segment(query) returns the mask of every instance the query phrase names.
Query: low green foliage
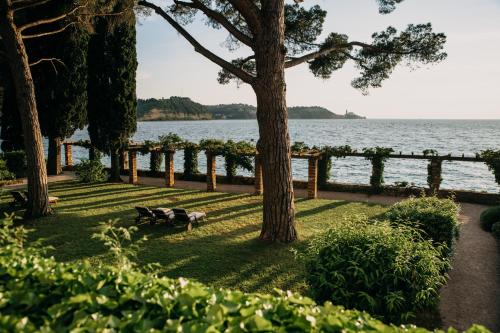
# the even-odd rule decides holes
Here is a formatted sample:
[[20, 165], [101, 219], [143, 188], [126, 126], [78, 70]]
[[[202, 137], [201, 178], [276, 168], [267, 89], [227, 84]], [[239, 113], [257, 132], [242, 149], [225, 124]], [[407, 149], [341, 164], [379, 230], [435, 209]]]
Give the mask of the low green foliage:
[[459, 234], [459, 207], [452, 199], [442, 199], [432, 196], [433, 197], [411, 198], [397, 203], [390, 208], [386, 214], [386, 216], [393, 225], [398, 226], [406, 226], [415, 228], [421, 231], [422, 236], [432, 241], [436, 246], [440, 247], [445, 255], [451, 255], [454, 244]]
[[307, 272], [307, 279], [317, 301], [321, 302], [329, 300], [336, 304], [365, 311], [392, 322], [403, 322], [413, 317], [417, 311], [436, 306], [439, 298], [439, 289], [446, 283], [446, 278], [442, 273], [449, 265], [448, 260], [442, 258], [441, 253], [428, 241], [423, 240], [416, 232], [406, 228], [393, 228], [386, 222], [372, 224], [364, 218], [353, 218], [333, 227], [313, 240], [305, 252], [299, 256], [305, 260]]
[[15, 175], [11, 172], [8, 169], [6, 163], [3, 159], [0, 159], [0, 181], [9, 180], [11, 180], [15, 178]]
[[[175, 280], [142, 273], [129, 267], [122, 269], [103, 267], [96, 269], [88, 263], [58, 263], [53, 259], [43, 258], [37, 249], [23, 247], [18, 230], [14, 229], [10, 221], [0, 227], [0, 288], [1, 292], [0, 313], [0, 330], [7, 332], [212, 332], [405, 332], [425, 333], [429, 331], [411, 326], [401, 327], [386, 325], [363, 312], [345, 310], [330, 303], [319, 306], [309, 299], [290, 292], [275, 291], [275, 295], [251, 294], [223, 289], [215, 289], [182, 278]], [[116, 233], [116, 229], [110, 224], [103, 239], [113, 249], [113, 242], [120, 238], [109, 234]], [[486, 329], [480, 326], [472, 326], [467, 333], [488, 333]], [[450, 328], [449, 333], [457, 332]]]
[[83, 160], [75, 166], [75, 172], [80, 182], [87, 183], [91, 183], [104, 181], [107, 177], [107, 173], [104, 166], [100, 160]]
[[492, 234], [498, 239], [500, 239], [500, 221], [495, 223], [494, 223], [492, 227]]
[[26, 153], [23, 151], [14, 151], [10, 152], [5, 152], [1, 154], [0, 158], [5, 161], [7, 170], [14, 174], [15, 178], [22, 178], [26, 176]]
[[500, 206], [497, 206], [489, 208], [482, 212], [480, 217], [481, 227], [486, 231], [492, 231], [492, 227], [496, 222], [500, 222]]

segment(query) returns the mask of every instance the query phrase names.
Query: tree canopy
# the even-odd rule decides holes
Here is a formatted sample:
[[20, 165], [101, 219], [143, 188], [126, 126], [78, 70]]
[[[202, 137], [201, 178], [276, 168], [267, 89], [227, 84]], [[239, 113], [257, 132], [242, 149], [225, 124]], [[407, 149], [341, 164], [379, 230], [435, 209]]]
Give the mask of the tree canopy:
[[[434, 33], [430, 23], [409, 25], [402, 32], [390, 26], [386, 30], [374, 33], [370, 42], [350, 40], [347, 34], [333, 32], [320, 39], [324, 35], [323, 26], [328, 13], [317, 5], [307, 8], [298, 1], [285, 4], [285, 46], [286, 58], [285, 67], [290, 68], [307, 62], [312, 75], [323, 78], [330, 78], [333, 73], [343, 67], [348, 60], [353, 61], [360, 72], [360, 76], [352, 81], [352, 86], [366, 93], [370, 87], [380, 87], [398, 64], [427, 64], [442, 61], [448, 55], [442, 50], [447, 37], [442, 33]], [[158, 6], [149, 1], [138, 1], [140, 5], [154, 10], [164, 18], [202, 54], [222, 67], [218, 80], [224, 84], [236, 79], [251, 84], [258, 75], [254, 54], [226, 61], [202, 46], [185, 28], [186, 24], [196, 19], [196, 13], [201, 11], [206, 17], [207, 25], [216, 29], [226, 29], [229, 34], [227, 46], [233, 50], [244, 44], [253, 50], [258, 42], [255, 37], [260, 29], [259, 12], [264, 1], [258, 0], [241, 0], [215, 1], [203, 0], [181, 1], [161, 1], [162, 6]], [[377, 0], [380, 14], [390, 14], [402, 0]]]

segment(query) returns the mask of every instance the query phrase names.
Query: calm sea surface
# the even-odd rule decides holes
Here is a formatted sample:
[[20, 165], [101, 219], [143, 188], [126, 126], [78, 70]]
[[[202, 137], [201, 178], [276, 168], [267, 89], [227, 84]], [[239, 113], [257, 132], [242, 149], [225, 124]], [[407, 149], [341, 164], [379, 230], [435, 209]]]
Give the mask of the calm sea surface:
[[[474, 156], [476, 152], [487, 149], [500, 149], [500, 120], [344, 120], [289, 120], [292, 141], [302, 141], [311, 146], [316, 145], [349, 145], [357, 149], [378, 146], [391, 147], [397, 152], [421, 154], [424, 149], [435, 149], [442, 155], [446, 154]], [[138, 130], [133, 139], [134, 141], [155, 140], [161, 135], [173, 132], [188, 140], [195, 142], [205, 138], [241, 140], [257, 140], [259, 135], [256, 120], [218, 120], [211, 121], [142, 122], [138, 124]], [[494, 177], [484, 164], [467, 162], [444, 162], [443, 167], [443, 188], [452, 189], [465, 189], [498, 193], [500, 188], [495, 182]], [[426, 186], [427, 168], [427, 161], [394, 159], [386, 162], [385, 180], [388, 185], [403, 180], [419, 186]], [[332, 180], [342, 182], [368, 184], [371, 171], [371, 163], [364, 158], [353, 158], [334, 160]], [[307, 161], [293, 160], [294, 178], [299, 179], [307, 179]], [[74, 155], [77, 160], [88, 156], [86, 149], [74, 147]], [[176, 171], [182, 171], [183, 153], [176, 153], [175, 167]], [[145, 169], [149, 166], [148, 156], [138, 156], [139, 167]], [[205, 172], [205, 161], [204, 154], [200, 154], [199, 164], [201, 172]], [[87, 135], [84, 130], [75, 134], [73, 140], [86, 139]], [[223, 160], [219, 159], [218, 164], [219, 173], [223, 174]], [[240, 170], [238, 174], [247, 175], [246, 171]]]

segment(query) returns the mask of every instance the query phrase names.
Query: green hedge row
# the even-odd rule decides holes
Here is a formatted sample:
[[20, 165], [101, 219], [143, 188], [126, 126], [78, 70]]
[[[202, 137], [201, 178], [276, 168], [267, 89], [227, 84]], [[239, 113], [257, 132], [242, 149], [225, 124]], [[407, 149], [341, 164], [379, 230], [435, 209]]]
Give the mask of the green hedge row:
[[304, 260], [307, 273], [307, 279], [315, 299], [319, 302], [329, 301], [351, 308], [367, 311], [373, 315], [391, 322], [406, 322], [417, 313], [434, 308], [439, 300], [439, 289], [446, 284], [446, 271], [451, 267], [450, 260], [453, 246], [458, 236], [459, 226], [459, 207], [451, 200], [432, 197], [407, 199], [392, 206], [384, 216], [387, 221], [369, 220], [365, 217], [352, 217], [336, 225], [314, 239], [306, 250], [299, 257]]
[[[0, 229], [0, 331], [5, 332], [423, 332], [429, 332], [422, 328], [388, 326], [363, 312], [345, 310], [329, 303], [319, 306], [311, 300], [292, 293], [279, 292], [275, 295], [251, 294], [221, 289], [217, 290], [198, 283], [182, 279], [176, 280], [158, 277], [153, 274], [145, 274], [132, 269], [121, 270], [104, 267], [97, 268], [84, 263], [58, 263], [53, 259], [43, 258], [37, 250], [22, 247], [19, 232], [8, 224]], [[489, 332], [484, 327], [473, 326], [466, 332], [473, 333]], [[451, 328], [448, 332], [457, 332]]]

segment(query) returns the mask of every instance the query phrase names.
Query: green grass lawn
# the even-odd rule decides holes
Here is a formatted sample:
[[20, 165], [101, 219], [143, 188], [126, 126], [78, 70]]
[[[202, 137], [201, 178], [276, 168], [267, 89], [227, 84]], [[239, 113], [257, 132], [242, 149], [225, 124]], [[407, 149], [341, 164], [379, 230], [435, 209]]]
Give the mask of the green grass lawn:
[[[244, 194], [208, 193], [193, 190], [171, 189], [123, 184], [98, 184], [90, 185], [73, 182], [61, 182], [50, 185], [50, 194], [61, 198], [54, 215], [39, 220], [27, 227], [31, 230], [30, 240], [43, 239], [44, 243], [54, 248], [48, 253], [60, 261], [88, 260], [97, 263], [112, 263], [113, 259], [104, 246], [91, 236], [100, 229], [99, 223], [111, 219], [119, 219], [122, 226], [133, 226], [136, 215], [134, 207], [138, 205], [153, 207], [181, 207], [191, 211], [205, 211], [208, 216], [205, 222], [191, 232], [185, 232], [183, 227], [169, 228], [163, 224], [152, 226], [146, 223], [140, 225], [137, 237], [147, 236], [149, 240], [140, 247], [137, 260], [139, 266], [151, 263], [160, 263], [161, 274], [171, 277], [186, 277], [219, 287], [227, 287], [245, 291], [268, 292], [275, 288], [286, 289], [308, 294], [302, 265], [294, 259], [291, 249], [303, 247], [310, 238], [336, 223], [342, 223], [345, 217], [355, 214], [378, 215], [386, 210], [385, 206], [362, 203], [326, 200], [297, 199], [297, 221], [300, 240], [292, 245], [268, 244], [258, 240], [262, 217], [261, 208], [261, 197]], [[4, 192], [0, 207], [2, 211], [9, 211], [8, 204], [10, 197]]]

